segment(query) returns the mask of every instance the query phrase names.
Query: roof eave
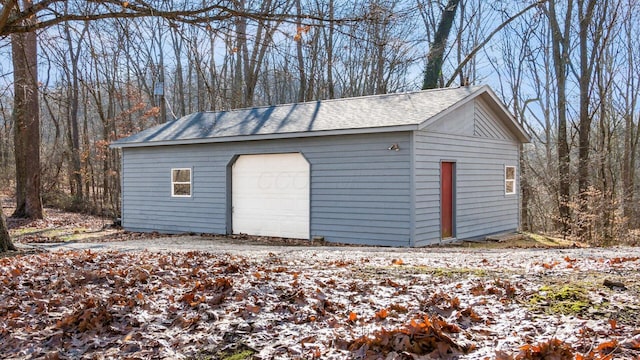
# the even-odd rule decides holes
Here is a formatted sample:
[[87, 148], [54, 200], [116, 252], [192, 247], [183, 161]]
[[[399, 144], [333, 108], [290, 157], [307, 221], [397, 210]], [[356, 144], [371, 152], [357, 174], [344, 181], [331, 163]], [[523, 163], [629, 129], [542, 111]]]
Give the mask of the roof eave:
[[197, 144], [220, 143], [246, 141], [298, 138], [327, 136], [344, 135], [350, 135], [410, 131], [418, 130], [418, 125], [414, 124], [405, 125], [378, 127], [317, 131], [268, 134], [243, 135], [235, 136], [215, 137], [174, 140], [131, 142], [114, 142], [110, 144], [110, 148], [127, 148], [144, 147]]

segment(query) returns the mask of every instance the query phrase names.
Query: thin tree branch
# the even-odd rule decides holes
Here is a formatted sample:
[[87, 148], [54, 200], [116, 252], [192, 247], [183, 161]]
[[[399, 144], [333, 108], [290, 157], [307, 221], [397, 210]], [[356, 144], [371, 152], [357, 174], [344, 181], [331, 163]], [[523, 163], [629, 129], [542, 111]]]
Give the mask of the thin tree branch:
[[4, 6], [0, 15], [0, 29], [3, 29], [8, 20], [12, 10], [17, 4], [17, 0], [8, 0], [6, 4]]
[[449, 87], [460, 73], [464, 67], [477, 53], [480, 50], [499, 32], [510, 23], [528, 11], [533, 8], [541, 5], [548, 0], [540, 0], [531, 4], [516, 14], [509, 18], [492, 31], [482, 42], [472, 49], [470, 53], [465, 57], [455, 70], [446, 84], [445, 87]]
[[[7, 10], [8, 5], [3, 8], [2, 17], [8, 11], [7, 19], [4, 24], [0, 23], [0, 36], [6, 36], [15, 33], [25, 33], [49, 27], [63, 22], [78, 21], [88, 21], [112, 18], [126, 18], [159, 17], [183, 23], [207, 25], [212, 22], [221, 21], [239, 17], [260, 21], [270, 20], [291, 23], [298, 21], [310, 24], [314, 21], [338, 24], [352, 23], [363, 20], [363, 18], [347, 18], [339, 19], [309, 14], [293, 14], [283, 13], [277, 14], [267, 11], [238, 10], [218, 4], [181, 10], [162, 10], [146, 2], [138, 0], [129, 2], [116, 0], [87, 0], [87, 3], [97, 4], [96, 11], [84, 13], [80, 12], [65, 14], [58, 12], [54, 5], [66, 2], [61, 0], [44, 0], [24, 10], [13, 13]], [[38, 14], [42, 20], [35, 23], [23, 24], [22, 20], [29, 18]]]

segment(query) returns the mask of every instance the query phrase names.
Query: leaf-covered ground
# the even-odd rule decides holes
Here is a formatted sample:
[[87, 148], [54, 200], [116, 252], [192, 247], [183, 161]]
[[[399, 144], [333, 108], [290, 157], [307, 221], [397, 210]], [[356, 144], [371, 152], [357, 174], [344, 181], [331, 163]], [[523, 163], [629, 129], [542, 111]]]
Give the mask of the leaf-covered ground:
[[315, 248], [258, 247], [255, 251], [237, 252], [68, 251], [34, 254], [0, 259], [0, 358], [123, 358], [138, 359], [161, 358], [350, 359], [422, 359], [431, 358], [492, 359], [634, 359], [640, 357], [640, 252], [637, 248], [556, 250], [496, 250], [426, 249], [413, 250], [321, 247]]
[[[53, 208], [45, 208], [45, 219], [35, 220], [28, 219], [8, 218], [6, 222], [14, 242], [25, 244], [41, 244], [81, 242], [86, 243], [129, 241], [142, 239], [147, 240], [154, 238], [167, 237], [167, 234], [130, 232], [114, 225], [114, 219], [69, 212]], [[210, 234], [200, 234], [220, 241], [233, 241], [234, 243], [280, 245], [308, 245], [308, 240], [240, 235], [226, 236], [221, 236]], [[15, 204], [8, 198], [4, 198], [1, 202], [4, 207], [5, 215], [12, 214]]]
[[[9, 219], [9, 228], [19, 247], [31, 244], [33, 250], [0, 259], [0, 358], [93, 359], [107, 358], [268, 359], [423, 359], [430, 358], [503, 359], [637, 359], [640, 355], [640, 248], [582, 249], [558, 249], [568, 246], [556, 239], [529, 237], [486, 245], [470, 244], [453, 248], [408, 249], [321, 246], [308, 248], [308, 242], [271, 238], [203, 236], [173, 236], [133, 233], [110, 227], [111, 220], [47, 209], [46, 220], [31, 221]], [[529, 249], [504, 249], [511, 246]]]

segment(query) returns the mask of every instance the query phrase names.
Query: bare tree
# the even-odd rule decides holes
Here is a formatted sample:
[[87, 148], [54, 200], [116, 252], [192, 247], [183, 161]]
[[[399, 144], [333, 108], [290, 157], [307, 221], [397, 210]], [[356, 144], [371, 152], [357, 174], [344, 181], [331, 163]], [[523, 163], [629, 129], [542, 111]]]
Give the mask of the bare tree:
[[1, 203], [0, 205], [0, 252], [5, 252], [11, 250], [18, 250], [13, 243], [9, 234], [5, 219]]
[[71, 160], [70, 174], [71, 184], [71, 193], [73, 200], [74, 207], [78, 209], [82, 208], [83, 198], [83, 182], [81, 158], [80, 140], [78, 120], [79, 102], [79, 93], [80, 89], [79, 80], [79, 58], [81, 50], [81, 43], [88, 29], [88, 23], [85, 23], [77, 38], [73, 38], [71, 26], [67, 21], [63, 25], [64, 37], [69, 55], [68, 62], [64, 62], [63, 66], [69, 87], [69, 101], [67, 117], [67, 135]]
[[[499, 64], [492, 60], [491, 64], [495, 72], [501, 79], [499, 91], [504, 99], [510, 99], [512, 112], [520, 125], [531, 133], [536, 134], [535, 129], [529, 125], [527, 116], [530, 111], [529, 106], [540, 102], [539, 95], [534, 92], [526, 91], [524, 85], [527, 80], [527, 65], [538, 56], [539, 50], [535, 48], [532, 39], [534, 33], [541, 31], [532, 25], [532, 20], [528, 18], [509, 29], [509, 35], [504, 37], [501, 46], [502, 60]], [[530, 161], [529, 156], [530, 152], [525, 150], [525, 146], [521, 146], [520, 153], [520, 174], [521, 210], [520, 223], [522, 230], [529, 231], [534, 227], [530, 203], [533, 194], [531, 177], [529, 173]], [[534, 146], [541, 144], [540, 138], [534, 135]]]
[[326, 44], [327, 54], [327, 80], [328, 98], [332, 100], [335, 96], [335, 93], [333, 75], [334, 51], [333, 44], [334, 40], [335, 28], [333, 21], [335, 12], [334, 4], [334, 0], [329, 0], [327, 12], [328, 12], [328, 18], [330, 19], [328, 31], [323, 31], [324, 40]]
[[[467, 64], [475, 58], [478, 52], [482, 49], [500, 32], [508, 25], [532, 9], [540, 7], [546, 0], [539, 0], [541, 1], [533, 2], [515, 14], [508, 17], [504, 20], [494, 29], [487, 35], [485, 36], [483, 40], [474, 45], [473, 49], [462, 59], [459, 61], [457, 66], [444, 86], [450, 86], [455, 80], [456, 76], [464, 77], [462, 71]], [[478, 31], [473, 31], [475, 35]], [[476, 18], [479, 19], [480, 15]], [[461, 81], [463, 84], [465, 81]]]
[[182, 57], [184, 42], [184, 38], [181, 33], [180, 24], [172, 24], [170, 32], [171, 45], [174, 52], [175, 65], [175, 69], [173, 78], [175, 79], [174, 101], [173, 113], [178, 117], [186, 115], [186, 108], [185, 83], [182, 62]]
[[[557, 95], [557, 133], [558, 185], [558, 196], [560, 223], [562, 227], [563, 234], [568, 234], [571, 217], [569, 202], [571, 198], [570, 189], [571, 185], [569, 176], [570, 172], [570, 158], [569, 145], [567, 137], [567, 97], [566, 93], [567, 81], [567, 76], [570, 58], [569, 59], [571, 32], [571, 18], [573, 14], [573, 0], [567, 3], [567, 8], [562, 11], [566, 16], [562, 19], [558, 18], [557, 4], [557, 0], [550, 0], [547, 4], [546, 11], [549, 21], [551, 29], [552, 47], [552, 56], [555, 73]], [[560, 27], [563, 20], [564, 26]]]
[[[37, 41], [35, 31], [12, 34], [11, 38], [14, 73], [14, 134], [16, 174], [16, 209], [13, 216], [39, 219], [43, 217], [42, 205], [40, 191], [40, 131], [38, 93], [37, 60]], [[22, 0], [22, 7], [27, 9], [32, 6], [31, 0]], [[34, 23], [34, 18], [25, 18], [21, 21], [27, 23]]]
[[438, 87], [438, 82], [441, 77], [442, 65], [444, 61], [444, 56], [446, 45], [455, 16], [460, 0], [448, 0], [447, 4], [442, 11], [442, 15], [427, 57], [427, 62], [422, 89], [430, 89]]
[[9, 96], [3, 91], [0, 95], [0, 117], [5, 120], [0, 120], [0, 166], [1, 172], [0, 179], [0, 183], [9, 183], [10, 179], [14, 177], [13, 171], [11, 170], [13, 163], [9, 158], [13, 158], [11, 137], [12, 129], [12, 121], [7, 120], [11, 118], [11, 114], [12, 109], [7, 105], [10, 101], [8, 100]]
[[[9, 16], [13, 10], [16, 0], [9, 0], [0, 11], [0, 37], [15, 33], [24, 33], [47, 28], [68, 21], [92, 21], [117, 18], [124, 19], [151, 17], [157, 17], [172, 21], [194, 25], [221, 22], [231, 19], [245, 18], [257, 21], [290, 21], [294, 17], [287, 7], [274, 7], [272, 2], [267, 6], [262, 6], [257, 10], [250, 7], [238, 6], [240, 0], [234, 0], [234, 6], [230, 6], [228, 1], [203, 2], [199, 4], [194, 1], [173, 1], [171, 7], [166, 10], [166, 0], [154, 0], [150, 1], [134, 0], [130, 1], [110, 0], [95, 1], [87, 4], [79, 4], [66, 13], [61, 10], [67, 5], [67, 0], [51, 0], [43, 1], [32, 7], [28, 6]], [[308, 19], [326, 20], [306, 13], [303, 18]], [[44, 20], [36, 22], [24, 22], [37, 17]], [[359, 19], [342, 19], [341, 21], [355, 21]]]
[[[578, 36], [579, 46], [579, 73], [578, 77], [580, 103], [579, 108], [578, 143], [578, 190], [581, 201], [581, 211], [585, 213], [586, 209], [589, 183], [589, 164], [590, 140], [592, 117], [590, 110], [590, 104], [592, 100], [590, 94], [593, 70], [596, 61], [601, 57], [599, 53], [601, 51], [600, 44], [603, 33], [603, 24], [606, 19], [609, 2], [608, 0], [601, 2], [601, 15], [596, 24], [593, 32], [594, 37], [589, 39], [593, 20], [595, 7], [598, 2], [594, 0], [577, 0], [577, 11], [579, 26], [579, 32]], [[583, 233], [587, 230], [582, 225], [579, 232]], [[589, 50], [589, 43], [591, 39], [591, 47]]]
[[623, 74], [624, 81], [617, 91], [621, 94], [624, 124], [623, 156], [622, 163], [622, 189], [623, 215], [631, 229], [640, 226], [638, 218], [635, 187], [637, 172], [637, 155], [640, 133], [638, 123], [640, 123], [640, 114], [636, 115], [637, 104], [640, 97], [640, 80], [637, 75], [637, 70], [640, 65], [640, 49], [634, 41], [639, 37], [637, 15], [640, 8], [637, 2], [628, 0], [626, 4], [628, 9], [623, 28], [624, 40], [620, 47], [625, 48], [627, 67]]

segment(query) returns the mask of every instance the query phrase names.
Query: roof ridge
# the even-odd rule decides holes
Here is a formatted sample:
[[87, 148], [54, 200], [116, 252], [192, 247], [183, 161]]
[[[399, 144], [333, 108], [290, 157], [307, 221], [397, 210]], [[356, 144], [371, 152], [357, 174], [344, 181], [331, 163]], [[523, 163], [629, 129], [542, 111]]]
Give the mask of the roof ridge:
[[248, 107], [237, 108], [225, 110], [210, 110], [200, 112], [202, 113], [212, 113], [233, 112], [237, 112], [250, 110], [271, 108], [278, 107], [288, 107], [300, 105], [314, 104], [320, 102], [324, 103], [344, 101], [350, 101], [358, 99], [368, 99], [377, 97], [410, 95], [419, 93], [430, 92], [434, 92], [454, 90], [465, 88], [476, 90], [484, 86], [485, 85], [474, 85], [472, 86], [466, 86], [450, 87], [421, 90], [416, 90], [392, 93], [378, 94], [364, 95], [351, 97], [347, 97], [328, 99], [311, 100], [302, 102], [297, 102], [267, 105], [263, 105]]

